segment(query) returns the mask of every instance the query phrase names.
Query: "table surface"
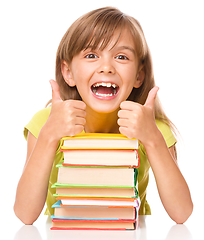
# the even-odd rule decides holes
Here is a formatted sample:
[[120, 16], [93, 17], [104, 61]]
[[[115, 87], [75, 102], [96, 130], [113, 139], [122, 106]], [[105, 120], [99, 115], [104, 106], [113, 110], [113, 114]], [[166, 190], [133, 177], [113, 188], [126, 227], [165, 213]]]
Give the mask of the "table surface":
[[195, 211], [185, 224], [177, 224], [170, 219], [167, 214], [160, 214], [148, 216], [140, 216], [137, 229], [133, 231], [102, 231], [94, 230], [96, 231], [86, 230], [60, 230], [50, 230], [52, 223], [50, 217], [41, 215], [36, 222], [32, 225], [24, 225], [17, 219], [13, 213], [11, 213], [10, 220], [4, 220], [1, 218], [1, 236], [8, 236], [4, 239], [23, 240], [62, 240], [66, 239], [79, 240], [81, 239], [86, 240], [107, 240], [111, 239], [116, 240], [148, 240], [152, 239], [177, 240], [181, 240], [204, 239], [204, 235], [202, 231], [204, 221]]

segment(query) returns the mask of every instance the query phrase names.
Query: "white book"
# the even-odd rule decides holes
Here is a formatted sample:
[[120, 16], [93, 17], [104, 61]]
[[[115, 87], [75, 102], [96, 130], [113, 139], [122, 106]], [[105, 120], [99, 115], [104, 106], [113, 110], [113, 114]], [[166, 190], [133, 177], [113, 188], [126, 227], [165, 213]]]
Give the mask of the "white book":
[[97, 206], [118, 207], [132, 207], [139, 208], [140, 204], [140, 199], [138, 198], [133, 201], [111, 201], [93, 200], [77, 200], [65, 199], [61, 199], [62, 205], [65, 206]]

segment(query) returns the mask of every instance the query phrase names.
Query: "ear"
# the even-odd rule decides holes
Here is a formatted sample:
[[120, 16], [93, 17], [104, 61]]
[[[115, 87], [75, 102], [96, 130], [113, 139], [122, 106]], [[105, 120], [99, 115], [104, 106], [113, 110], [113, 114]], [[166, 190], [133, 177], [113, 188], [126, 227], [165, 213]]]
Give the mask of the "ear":
[[64, 59], [61, 64], [61, 70], [63, 77], [65, 81], [70, 87], [74, 87], [76, 85], [74, 80], [73, 77], [70, 66], [68, 64]]
[[136, 79], [134, 86], [135, 88], [139, 88], [142, 84], [144, 80], [145, 76], [145, 74], [144, 65], [142, 65], [139, 69], [137, 74]]

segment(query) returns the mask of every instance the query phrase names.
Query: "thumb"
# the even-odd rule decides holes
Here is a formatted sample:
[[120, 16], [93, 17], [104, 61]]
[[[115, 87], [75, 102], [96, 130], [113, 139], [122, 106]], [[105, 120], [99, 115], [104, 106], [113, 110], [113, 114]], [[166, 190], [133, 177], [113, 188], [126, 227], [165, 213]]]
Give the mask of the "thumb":
[[155, 100], [157, 95], [157, 93], [159, 89], [160, 88], [156, 86], [150, 90], [148, 96], [144, 105], [145, 106], [150, 107], [148, 108], [154, 109]]
[[49, 82], [50, 82], [52, 90], [52, 103], [56, 102], [57, 101], [62, 101], [60, 93], [60, 89], [58, 83], [54, 80], [51, 79]]

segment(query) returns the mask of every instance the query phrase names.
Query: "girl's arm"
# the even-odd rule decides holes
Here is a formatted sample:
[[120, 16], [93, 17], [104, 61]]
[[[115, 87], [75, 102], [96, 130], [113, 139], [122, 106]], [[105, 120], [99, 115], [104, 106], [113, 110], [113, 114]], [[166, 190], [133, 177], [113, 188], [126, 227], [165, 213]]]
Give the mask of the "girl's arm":
[[16, 195], [16, 198], [14, 206], [14, 210], [17, 217], [25, 224], [32, 224], [37, 219], [41, 212], [44, 206], [46, 200], [49, 178], [51, 170], [55, 155], [55, 152], [57, 148], [58, 142], [51, 141], [45, 131], [41, 130], [41, 131], [37, 140], [30, 132], [28, 132], [27, 143], [27, 157], [23, 173], [18, 184]]
[[184, 223], [192, 213], [193, 207], [190, 192], [188, 186], [177, 165], [174, 147], [168, 148], [164, 139], [155, 122], [154, 115], [154, 104], [158, 88], [154, 87], [150, 92], [145, 104], [141, 105], [137, 103], [126, 101], [121, 103], [121, 109], [118, 114], [119, 118], [118, 123], [120, 127], [120, 132], [130, 138], [138, 138], [144, 146], [147, 154], [148, 159], [154, 174], [159, 194], [164, 207], [171, 218], [177, 223]]
[[86, 113], [85, 110], [86, 105], [81, 101], [67, 100], [69, 101], [62, 101], [60, 97], [59, 87], [53, 79], [51, 82], [52, 90], [52, 106], [50, 116], [40, 132], [37, 139], [29, 132], [27, 142], [27, 157], [24, 169], [17, 188], [16, 197], [14, 208], [15, 213], [22, 222], [26, 224], [32, 224], [39, 216], [44, 206], [46, 200], [49, 178], [59, 141], [63, 136], [72, 136], [83, 131]]
[[145, 148], [150, 164], [154, 174], [159, 194], [164, 207], [171, 218], [177, 223], [181, 224], [185, 222], [191, 214], [193, 209], [193, 204], [191, 198], [190, 192], [187, 184], [177, 165], [174, 146], [168, 148], [162, 135], [159, 131], [157, 137], [155, 134], [155, 141], [152, 142], [152, 145], [146, 145]]

